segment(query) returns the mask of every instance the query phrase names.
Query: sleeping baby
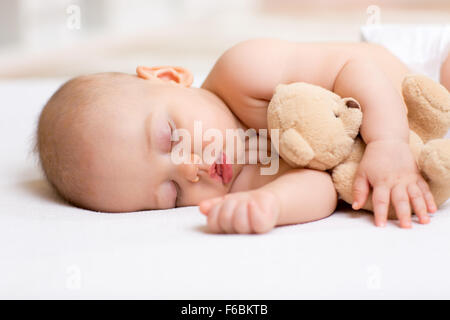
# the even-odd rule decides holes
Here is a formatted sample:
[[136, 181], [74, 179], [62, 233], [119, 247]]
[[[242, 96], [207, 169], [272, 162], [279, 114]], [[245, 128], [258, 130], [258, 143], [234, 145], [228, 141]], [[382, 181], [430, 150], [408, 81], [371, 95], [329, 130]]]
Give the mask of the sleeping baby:
[[[403, 63], [381, 46], [361, 43], [347, 44], [309, 44], [270, 39], [256, 39], [240, 43], [227, 50], [218, 60], [200, 88], [190, 87], [194, 77], [183, 67], [138, 67], [136, 74], [106, 73], [81, 76], [68, 81], [52, 96], [41, 113], [38, 126], [37, 147], [42, 168], [49, 182], [64, 199], [76, 206], [101, 212], [125, 212], [199, 205], [211, 231], [219, 233], [265, 233], [276, 226], [309, 222], [327, 217], [335, 210], [338, 198], [329, 173], [306, 169], [292, 169], [280, 158], [275, 171], [262, 175], [262, 170], [270, 165], [252, 155], [270, 151], [270, 140], [266, 150], [251, 141], [267, 128], [266, 110], [276, 86], [281, 83], [306, 82], [331, 90], [343, 97], [353, 97], [359, 101], [364, 115], [360, 133], [367, 145], [353, 185], [353, 209], [359, 209], [365, 204], [371, 189], [376, 226], [386, 226], [389, 205], [393, 205], [401, 227], [410, 228], [412, 212], [416, 215], [419, 223], [425, 224], [430, 221], [429, 214], [437, 210], [427, 183], [420, 174], [408, 144], [409, 136], [408, 122], [401, 92], [401, 81], [409, 70]], [[237, 150], [239, 143], [230, 148], [231, 140], [225, 138], [230, 131], [257, 132], [240, 139], [242, 150]], [[450, 62], [448, 57], [441, 70], [441, 83], [450, 89]], [[200, 126], [204, 135], [196, 134]], [[173, 154], [182, 154], [181, 161]]]

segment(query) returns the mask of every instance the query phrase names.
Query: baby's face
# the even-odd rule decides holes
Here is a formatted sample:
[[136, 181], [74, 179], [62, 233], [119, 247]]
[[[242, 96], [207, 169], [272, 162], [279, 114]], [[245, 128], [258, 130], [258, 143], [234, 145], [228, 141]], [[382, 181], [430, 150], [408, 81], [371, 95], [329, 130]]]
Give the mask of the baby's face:
[[[202, 156], [194, 153], [194, 121], [201, 121], [203, 131], [212, 128], [219, 129], [225, 137], [225, 130], [240, 127], [239, 122], [220, 99], [206, 90], [195, 88], [187, 88], [171, 83], [153, 83], [143, 80], [140, 86], [114, 97], [108, 98], [88, 120], [83, 137], [86, 142], [83, 157], [84, 178], [90, 190], [84, 197], [83, 201], [86, 206], [95, 210], [111, 212], [121, 212], [151, 209], [161, 209], [198, 204], [201, 200], [225, 194], [229, 191], [239, 169], [239, 165], [231, 165], [233, 173], [231, 180], [226, 183], [211, 174], [211, 164], [199, 164], [189, 163], [175, 164], [171, 156], [171, 151], [178, 142], [170, 140], [174, 129], [186, 129], [191, 138], [191, 160]], [[201, 142], [202, 150], [209, 143]]]

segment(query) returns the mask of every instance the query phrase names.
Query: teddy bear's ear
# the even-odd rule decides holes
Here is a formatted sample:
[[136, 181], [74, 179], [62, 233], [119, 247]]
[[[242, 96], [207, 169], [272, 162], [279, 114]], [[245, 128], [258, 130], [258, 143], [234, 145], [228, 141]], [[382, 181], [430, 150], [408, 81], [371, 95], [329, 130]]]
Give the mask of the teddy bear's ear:
[[349, 97], [342, 99], [342, 102], [345, 106], [339, 116], [340, 120], [341, 120], [347, 134], [349, 136], [353, 139], [357, 136], [362, 122], [362, 114], [361, 107], [357, 100]]
[[279, 146], [279, 152], [285, 161], [292, 165], [303, 167], [307, 165], [314, 157], [314, 152], [309, 144], [294, 128], [290, 128], [282, 133], [280, 137]]
[[342, 99], [342, 100], [347, 107], [350, 108], [354, 108], [361, 109], [361, 107], [358, 101], [353, 98], [349, 97], [345, 98]]

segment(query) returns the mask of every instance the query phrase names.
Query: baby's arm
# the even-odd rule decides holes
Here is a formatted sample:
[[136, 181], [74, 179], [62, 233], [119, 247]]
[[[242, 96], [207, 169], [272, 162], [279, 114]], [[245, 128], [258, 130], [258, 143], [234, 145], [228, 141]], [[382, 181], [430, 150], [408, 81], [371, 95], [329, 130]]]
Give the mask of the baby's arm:
[[341, 69], [336, 78], [334, 88], [334, 92], [343, 97], [352, 97], [359, 101], [364, 115], [362, 124], [360, 130], [361, 135], [366, 143], [378, 140], [387, 139], [393, 139], [408, 142], [409, 136], [408, 120], [406, 114], [406, 107], [401, 96], [390, 79], [385, 75], [375, 63], [364, 57], [360, 57], [348, 61]]
[[405, 105], [401, 96], [392, 82], [374, 62], [362, 56], [361, 58], [351, 59], [344, 65], [335, 80], [334, 92], [345, 97], [354, 97], [360, 102], [364, 116], [360, 132], [367, 145], [364, 156], [359, 166], [353, 186], [354, 201], [353, 208], [358, 209], [363, 206], [369, 195], [370, 187], [374, 187], [372, 198], [376, 224], [380, 226], [386, 225], [389, 203], [392, 202], [402, 227], [411, 227], [411, 206], [412, 206], [421, 223], [429, 223], [427, 208], [431, 213], [436, 210], [433, 198], [425, 181], [418, 171], [416, 162], [409, 147], [409, 131]]
[[[353, 185], [354, 202], [353, 207], [357, 209], [361, 208], [367, 200], [371, 187], [373, 188], [372, 198], [376, 224], [381, 226], [386, 223], [389, 204], [392, 202], [402, 227], [411, 227], [411, 204], [421, 223], [426, 223], [430, 220], [426, 212], [436, 212], [436, 206], [427, 184], [419, 172], [408, 143], [409, 137], [408, 124], [403, 100], [394, 83], [397, 77], [383, 73], [379, 63], [374, 61], [374, 55], [369, 55], [358, 46], [322, 44], [297, 44], [279, 40], [267, 39], [258, 39], [241, 43], [227, 51], [219, 60], [204, 83], [204, 88], [210, 90], [223, 99], [239, 119], [249, 127], [258, 129], [267, 127], [266, 109], [275, 88], [280, 83], [303, 82], [314, 84], [335, 92], [344, 97], [354, 97], [360, 101], [364, 114], [361, 132], [367, 146]], [[393, 74], [398, 75], [398, 70], [393, 70], [395, 64], [383, 68]]]
[[207, 217], [209, 229], [213, 232], [220, 233], [263, 233], [269, 231], [275, 226], [308, 222], [324, 218], [328, 216], [335, 210], [337, 202], [337, 195], [330, 175], [326, 172], [304, 169], [292, 169], [281, 176], [269, 183], [257, 189], [253, 190], [228, 194], [222, 197], [207, 200], [200, 203], [200, 209]]

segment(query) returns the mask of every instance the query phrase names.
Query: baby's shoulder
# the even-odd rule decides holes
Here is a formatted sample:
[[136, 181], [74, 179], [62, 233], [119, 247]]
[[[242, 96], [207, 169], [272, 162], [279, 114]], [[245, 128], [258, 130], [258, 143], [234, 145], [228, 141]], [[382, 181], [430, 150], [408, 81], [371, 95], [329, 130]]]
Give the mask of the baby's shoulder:
[[252, 39], [238, 43], [227, 50], [219, 57], [205, 81], [202, 87], [215, 91], [220, 90], [224, 91], [226, 90], [228, 94], [237, 92], [241, 95], [245, 94], [255, 97], [260, 98], [261, 89], [267, 81], [268, 77], [276, 77], [275, 72], [279, 72], [281, 66], [286, 57], [293, 48], [293, 43], [286, 41], [275, 39]]

